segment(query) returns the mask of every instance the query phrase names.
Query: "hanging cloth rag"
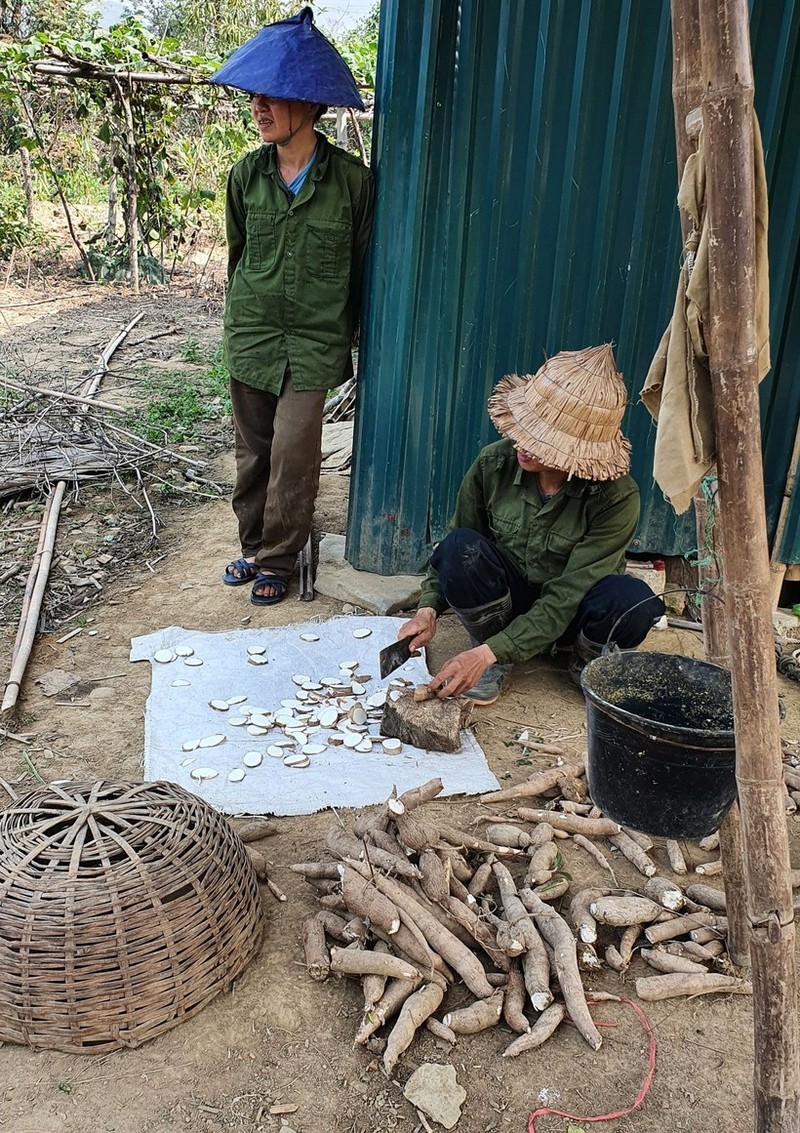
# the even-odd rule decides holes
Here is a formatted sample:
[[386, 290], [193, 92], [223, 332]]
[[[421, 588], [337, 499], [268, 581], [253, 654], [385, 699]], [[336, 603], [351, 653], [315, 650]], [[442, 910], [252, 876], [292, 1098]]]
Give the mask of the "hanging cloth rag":
[[[709, 224], [705, 203], [705, 171], [704, 130], [700, 131], [697, 151], [688, 157], [678, 193], [678, 206], [690, 217], [693, 227], [686, 241], [672, 318], [660, 342], [641, 391], [641, 400], [657, 423], [654, 459], [654, 478], [678, 515], [686, 511], [703, 477], [713, 467], [716, 457], [710, 374], [704, 329], [709, 323]], [[758, 381], [762, 380], [770, 368], [768, 251], [767, 246], [768, 216], [767, 186], [759, 126], [753, 115], [753, 151], [755, 190], [755, 248], [756, 268], [755, 339], [758, 355]]]

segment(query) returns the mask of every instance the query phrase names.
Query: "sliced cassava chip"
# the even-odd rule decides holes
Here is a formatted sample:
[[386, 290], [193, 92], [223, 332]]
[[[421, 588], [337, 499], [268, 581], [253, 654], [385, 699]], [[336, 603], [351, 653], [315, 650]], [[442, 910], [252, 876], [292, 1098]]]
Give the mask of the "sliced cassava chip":
[[210, 748], [216, 746], [225, 742], [226, 737], [222, 734], [213, 734], [202, 738], [198, 741], [197, 746], [201, 748]]

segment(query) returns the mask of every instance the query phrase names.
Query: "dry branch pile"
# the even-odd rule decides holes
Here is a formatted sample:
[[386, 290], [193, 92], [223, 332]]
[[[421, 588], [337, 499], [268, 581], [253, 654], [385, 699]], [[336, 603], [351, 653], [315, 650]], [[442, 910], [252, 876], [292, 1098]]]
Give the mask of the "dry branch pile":
[[[324, 981], [332, 972], [361, 979], [365, 1011], [354, 1042], [362, 1046], [384, 1027], [383, 1066], [390, 1075], [420, 1026], [448, 1041], [504, 1023], [517, 1037], [502, 1050], [505, 1058], [539, 1047], [567, 1017], [591, 1047], [598, 1050], [602, 1040], [589, 1011], [580, 970], [597, 973], [605, 964], [618, 974], [627, 971], [635, 948], [659, 975], [635, 981], [638, 996], [644, 1000], [717, 991], [750, 992], [750, 985], [733, 975], [724, 953], [725, 893], [698, 884], [684, 890], [659, 875], [648, 853], [648, 840], [602, 817], [588, 799], [581, 765], [563, 765], [535, 775], [526, 784], [485, 797], [485, 803], [557, 792], [552, 809], [519, 808], [511, 817], [491, 815], [481, 837], [428, 820], [419, 809], [443, 789], [437, 778], [358, 817], [352, 831], [334, 825], [326, 842], [332, 859], [291, 866], [316, 889], [321, 910], [305, 922], [302, 939], [310, 977]], [[571, 839], [614, 876], [604, 852], [592, 840], [605, 836], [648, 877], [642, 895], [612, 889], [585, 889], [573, 895], [567, 911], [553, 905], [569, 888], [560, 845]]]
[[0, 499], [30, 491], [45, 491], [50, 484], [60, 480], [83, 481], [105, 477], [119, 470], [148, 465], [153, 462], [153, 454], [122, 438], [114, 439], [99, 419], [92, 417], [90, 433], [85, 416], [81, 418], [84, 432], [78, 433], [74, 428], [79, 416], [75, 409], [50, 408], [44, 418], [41, 406], [8, 412], [0, 423]]

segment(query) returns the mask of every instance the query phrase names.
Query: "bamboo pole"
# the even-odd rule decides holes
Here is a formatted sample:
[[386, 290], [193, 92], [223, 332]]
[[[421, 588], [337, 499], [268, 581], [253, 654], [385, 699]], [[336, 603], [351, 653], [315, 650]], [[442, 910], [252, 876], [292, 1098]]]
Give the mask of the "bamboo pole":
[[128, 252], [130, 279], [134, 293], [138, 295], [140, 290], [138, 245], [139, 237], [136, 172], [136, 139], [131, 104], [119, 81], [114, 79], [112, 83], [123, 111], [126, 137], [126, 193]]
[[[701, 105], [704, 88], [702, 70], [698, 0], [672, 0], [673, 78], [673, 98], [679, 185], [688, 156], [695, 149], [696, 130], [690, 131], [688, 121]], [[717, 505], [718, 483], [715, 478], [713, 494], [708, 499], [701, 490], [694, 498], [698, 547], [710, 552], [711, 563], [698, 563], [699, 586], [702, 591], [714, 575], [715, 592], [723, 601], [706, 601], [703, 606], [702, 625], [705, 657], [712, 663], [729, 666], [728, 628], [724, 605], [725, 587], [720, 581], [724, 559]], [[743, 843], [738, 802], [734, 802], [721, 826], [721, 855], [725, 872], [728, 907], [728, 951], [732, 962], [739, 968], [749, 967], [749, 932]], [[691, 219], [681, 212], [681, 226], [684, 243], [689, 235]]]
[[6, 685], [0, 712], [6, 712], [16, 704], [21, 686], [21, 682], [30, 656], [47, 583], [51, 564], [60, 509], [66, 487], [66, 481], [59, 481], [53, 490], [48, 508], [42, 548], [39, 556], [29, 604], [21, 621], [14, 652], [14, 656]]
[[759, 415], [757, 356], [755, 340], [755, 204], [753, 156], [753, 85], [747, 0], [699, 0], [702, 63], [706, 86], [702, 104], [706, 144], [707, 203], [709, 223], [709, 325], [707, 329], [716, 434], [720, 513], [725, 550], [725, 572], [728, 594], [736, 597], [726, 607], [731, 663], [737, 754], [737, 772], [747, 880], [754, 996], [756, 1132], [763, 1133], [800, 1133], [800, 1060], [796, 996], [795, 931], [781, 767], [781, 755]]

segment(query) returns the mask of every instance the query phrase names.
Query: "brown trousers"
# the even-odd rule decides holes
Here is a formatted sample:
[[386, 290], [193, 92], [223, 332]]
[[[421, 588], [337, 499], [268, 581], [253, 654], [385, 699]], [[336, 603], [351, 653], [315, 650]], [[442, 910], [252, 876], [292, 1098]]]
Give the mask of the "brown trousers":
[[241, 547], [245, 556], [255, 556], [255, 564], [261, 570], [288, 580], [293, 572], [297, 555], [308, 539], [320, 477], [322, 420], [326, 391], [295, 391], [288, 367], [280, 395], [265, 392], [231, 379], [231, 394], [235, 434], [236, 480], [231, 505], [238, 521]]

